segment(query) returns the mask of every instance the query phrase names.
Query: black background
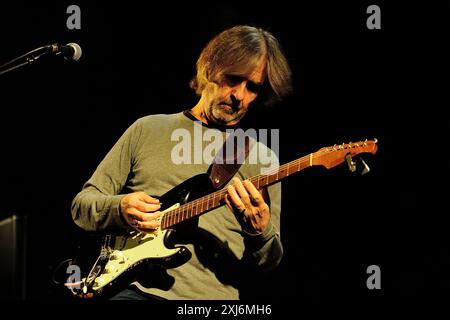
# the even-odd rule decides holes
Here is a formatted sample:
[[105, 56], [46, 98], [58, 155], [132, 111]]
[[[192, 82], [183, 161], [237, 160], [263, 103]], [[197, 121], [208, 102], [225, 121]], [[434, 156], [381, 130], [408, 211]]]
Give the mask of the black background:
[[[444, 209], [438, 205], [445, 188], [436, 188], [436, 180], [445, 183], [445, 119], [440, 111], [449, 104], [440, 98], [448, 87], [448, 51], [444, 48], [448, 38], [448, 4], [400, 2], [318, 2], [314, 4], [281, 2], [209, 3], [175, 3], [169, 2], [77, 3], [81, 9], [81, 30], [66, 29], [68, 1], [2, 4], [0, 16], [0, 64], [44, 44], [76, 42], [83, 48], [83, 57], [73, 64], [60, 57], [44, 57], [32, 65], [0, 76], [1, 158], [1, 218], [14, 214], [28, 217], [27, 299], [66, 299], [51, 281], [51, 272], [59, 262], [71, 256], [81, 232], [71, 221], [70, 202], [123, 131], [137, 118], [149, 114], [178, 112], [193, 106], [197, 99], [188, 86], [198, 56], [205, 43], [219, 32], [236, 24], [250, 24], [266, 28], [278, 38], [290, 62], [294, 76], [294, 94], [275, 108], [254, 110], [246, 122], [258, 128], [280, 128], [280, 158], [283, 163], [330, 145], [346, 142], [377, 138], [379, 142], [378, 154], [364, 157], [372, 172], [363, 176], [350, 173], [344, 165], [329, 171], [321, 168], [312, 168], [288, 178], [283, 185], [282, 239], [285, 249], [284, 259], [276, 272], [262, 281], [258, 298], [291, 300], [298, 297], [331, 298], [345, 297], [414, 296], [449, 291], [447, 271], [450, 266], [450, 255]], [[381, 7], [381, 30], [368, 30], [366, 9], [372, 3]], [[375, 264], [381, 267], [381, 290], [368, 290], [366, 267]]]

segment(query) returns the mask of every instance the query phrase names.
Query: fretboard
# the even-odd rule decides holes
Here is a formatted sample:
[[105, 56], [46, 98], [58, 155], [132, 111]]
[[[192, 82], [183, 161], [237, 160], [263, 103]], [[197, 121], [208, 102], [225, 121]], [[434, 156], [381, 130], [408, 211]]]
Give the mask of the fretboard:
[[[198, 216], [225, 204], [225, 200], [224, 199], [227, 192], [226, 188], [220, 190], [184, 204], [177, 208], [165, 214], [164, 215], [161, 221], [161, 229], [167, 229], [188, 219]], [[276, 169], [253, 177], [249, 179], [255, 186], [258, 189], [268, 186], [286, 177], [313, 165], [313, 159], [316, 155], [316, 153], [312, 153], [308, 155], [292, 161], [280, 166]]]

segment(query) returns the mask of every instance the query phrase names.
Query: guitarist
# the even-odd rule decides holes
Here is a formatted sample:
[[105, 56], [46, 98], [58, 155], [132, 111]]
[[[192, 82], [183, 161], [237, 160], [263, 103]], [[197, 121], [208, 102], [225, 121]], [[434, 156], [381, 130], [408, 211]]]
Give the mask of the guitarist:
[[[282, 99], [291, 91], [291, 71], [276, 39], [269, 31], [249, 26], [236, 26], [221, 33], [210, 41], [203, 50], [196, 64], [197, 72], [190, 85], [200, 97], [198, 103], [187, 112], [168, 115], [153, 115], [141, 118], [130, 126], [109, 152], [74, 199], [72, 205], [72, 217], [77, 225], [88, 231], [104, 231], [116, 229], [134, 229], [147, 233], [158, 232], [161, 203], [157, 197], [191, 177], [207, 172], [210, 163], [194, 161], [190, 163], [173, 163], [174, 148], [178, 142], [172, 139], [173, 131], [182, 129], [194, 136], [194, 121], [201, 124], [202, 133], [208, 130], [219, 132], [225, 137], [226, 129], [236, 128], [256, 98], [268, 105]], [[274, 269], [281, 260], [283, 252], [280, 236], [281, 187], [279, 183], [259, 191], [247, 178], [261, 173], [262, 163], [250, 164], [244, 163], [227, 187], [226, 204], [198, 218], [195, 226], [188, 226], [175, 234], [176, 242], [185, 244], [191, 255], [185, 262], [178, 266], [168, 268], [158, 265], [148, 265], [125, 290], [119, 292], [111, 299], [146, 299], [158, 297], [164, 299], [238, 299], [243, 297], [242, 284], [249, 271]], [[257, 143], [258, 152], [271, 152], [263, 144]]]

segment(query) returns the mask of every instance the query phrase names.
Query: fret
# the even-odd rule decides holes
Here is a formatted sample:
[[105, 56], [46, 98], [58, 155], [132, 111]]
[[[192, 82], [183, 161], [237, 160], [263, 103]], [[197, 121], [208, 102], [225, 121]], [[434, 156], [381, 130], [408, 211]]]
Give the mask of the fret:
[[191, 203], [188, 203], [186, 206], [186, 210], [188, 218], [191, 218], [192, 216], [192, 210], [190, 206], [191, 206]]
[[165, 229], [167, 228], [166, 221], [166, 216], [163, 216], [161, 220], [161, 229]]
[[256, 177], [256, 178], [258, 182], [258, 185], [260, 189], [265, 186], [264, 182], [263, 181], [264, 176], [260, 176], [262, 175]]
[[210, 194], [208, 200], [208, 208], [210, 209], [215, 207], [214, 198], [214, 193], [212, 194]]
[[186, 206], [186, 210], [189, 218], [192, 218], [193, 214], [192, 216], [192, 202], [188, 203]]
[[299, 161], [299, 167], [298, 171], [304, 170], [303, 169], [307, 166], [304, 166], [305, 162], [303, 161]]
[[194, 199], [194, 201], [192, 201], [192, 215], [195, 216], [197, 215], [197, 203]]
[[218, 193], [218, 204], [221, 205], [225, 203], [225, 198], [224, 200], [226, 192], [227, 191], [222, 191]]
[[175, 214], [177, 223], [178, 223], [182, 221], [180, 213], [178, 210], [175, 210], [174, 213]]
[[281, 178], [287, 177], [286, 176], [286, 168], [283, 168], [283, 167], [279, 170], [280, 174]]
[[263, 176], [259, 175], [254, 178], [257, 180], [257, 184], [258, 184], [260, 190], [263, 186], [264, 188], [263, 180], [262, 182], [262, 177]]
[[172, 224], [176, 224], [177, 223], [177, 219], [176, 212], [171, 212], [172, 220]]
[[220, 201], [219, 197], [216, 196], [218, 195], [214, 195], [214, 205], [215, 207], [219, 205], [219, 201]]
[[271, 174], [269, 177], [269, 184], [274, 183], [272, 182], [278, 181], [278, 172], [279, 172], [278, 170], [276, 176], [275, 174]]
[[194, 202], [191, 202], [189, 214], [191, 218], [196, 216], [195, 212], [194, 211]]
[[171, 221], [172, 217], [172, 212], [168, 212], [170, 213], [167, 213], [166, 217], [167, 225], [168, 227], [172, 225]]
[[197, 216], [196, 215], [196, 211], [195, 213], [196, 207], [196, 201], [192, 201], [191, 204], [190, 216], [193, 217]]
[[191, 206], [192, 210], [191, 213], [193, 217], [197, 215], [197, 201], [195, 200], [191, 202], [192, 204], [192, 208]]
[[290, 163], [288, 166], [288, 171], [290, 176], [291, 175], [296, 172], [295, 164], [294, 163]]
[[202, 212], [201, 207], [201, 202], [202, 204], [201, 198], [197, 200], [196, 203], [196, 215], [197, 215]]

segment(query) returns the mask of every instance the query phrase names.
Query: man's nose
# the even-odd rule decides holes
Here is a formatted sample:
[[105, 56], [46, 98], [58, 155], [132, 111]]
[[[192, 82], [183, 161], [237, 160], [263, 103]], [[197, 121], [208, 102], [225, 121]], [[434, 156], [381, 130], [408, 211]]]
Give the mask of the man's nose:
[[244, 99], [246, 91], [246, 81], [244, 81], [240, 83], [233, 87], [232, 91], [232, 95], [238, 100], [241, 101]]

